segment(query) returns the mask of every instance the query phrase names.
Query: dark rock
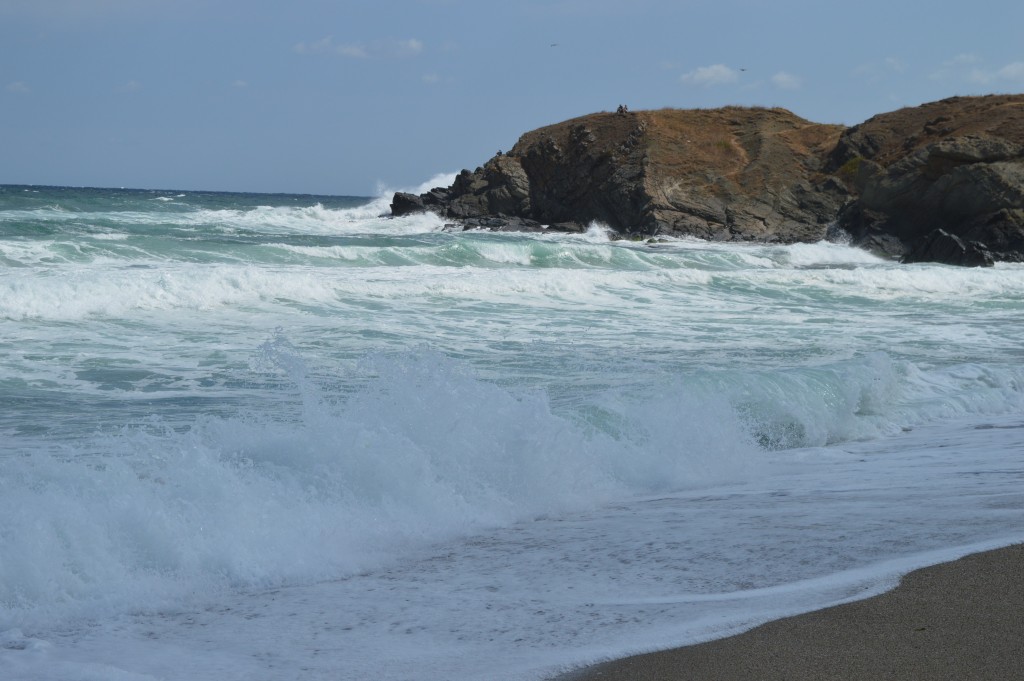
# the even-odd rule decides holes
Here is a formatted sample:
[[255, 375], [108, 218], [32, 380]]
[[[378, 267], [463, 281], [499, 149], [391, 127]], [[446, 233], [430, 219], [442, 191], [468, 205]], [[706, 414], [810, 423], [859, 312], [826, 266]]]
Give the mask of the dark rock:
[[936, 229], [921, 239], [914, 248], [903, 257], [902, 262], [907, 263], [934, 262], [968, 267], [991, 266], [995, 263], [991, 253], [981, 243], [972, 241], [966, 243], [958, 237], [941, 229]]
[[423, 212], [427, 209], [424, 200], [419, 196], [412, 194], [399, 192], [394, 195], [391, 205], [392, 216], [400, 216], [415, 213]]
[[1017, 262], [1024, 262], [1024, 209], [1003, 209], [975, 220], [968, 224], [963, 231], [964, 238], [983, 243], [992, 251], [998, 260]]
[[451, 198], [451, 191], [447, 188], [434, 188], [429, 191], [421, 195], [423, 202], [426, 207], [434, 208], [443, 207]]
[[547, 229], [549, 231], [563, 233], [583, 233], [587, 231], [587, 226], [578, 222], [560, 222], [556, 223], [550, 224]]
[[538, 221], [511, 216], [500, 215], [487, 217], [470, 217], [462, 220], [462, 224], [467, 228], [506, 232], [536, 232], [543, 231], [543, 227]]
[[[853, 236], [853, 243], [874, 249], [883, 241], [901, 243], [909, 261], [932, 260], [981, 264], [987, 259], [1024, 261], [1024, 96], [955, 98], [880, 115], [845, 132], [828, 160], [828, 167], [850, 187], [855, 200], [840, 212], [839, 224]], [[960, 240], [965, 248], [936, 233], [935, 229]], [[945, 253], [925, 257], [921, 253]]]

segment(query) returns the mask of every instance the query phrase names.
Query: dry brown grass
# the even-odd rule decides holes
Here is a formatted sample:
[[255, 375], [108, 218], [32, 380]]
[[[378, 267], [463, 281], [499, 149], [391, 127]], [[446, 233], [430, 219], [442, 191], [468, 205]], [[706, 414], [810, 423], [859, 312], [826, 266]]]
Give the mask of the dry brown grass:
[[713, 178], [725, 178], [745, 187], [754, 188], [762, 186], [772, 178], [773, 183], [789, 183], [797, 180], [791, 169], [813, 169], [835, 144], [844, 128], [840, 126], [811, 123], [784, 109], [774, 108], [725, 107], [720, 109], [694, 110], [664, 110], [644, 113], [648, 120], [650, 163], [653, 174], [687, 180], [692, 184], [705, 185]]
[[980, 97], [955, 97], [915, 107], [905, 108], [873, 117], [851, 131], [851, 138], [856, 143], [871, 139], [870, 146], [877, 149], [868, 157], [883, 166], [887, 166], [903, 158], [909, 153], [943, 139], [971, 135], [995, 135], [1017, 144], [1024, 144], [1024, 95], [991, 95]]

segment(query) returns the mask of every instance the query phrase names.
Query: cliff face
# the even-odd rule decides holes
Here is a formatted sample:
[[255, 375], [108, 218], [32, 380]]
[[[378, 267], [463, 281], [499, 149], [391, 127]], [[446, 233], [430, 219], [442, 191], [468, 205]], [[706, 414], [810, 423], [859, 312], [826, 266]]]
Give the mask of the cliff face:
[[681, 112], [665, 111], [652, 112], [647, 140], [649, 151], [645, 187], [651, 198], [644, 225], [663, 233], [696, 235], [708, 239], [805, 241], [821, 239], [846, 197], [844, 187], [820, 175], [824, 153], [835, 146], [843, 127], [811, 123], [783, 109], [749, 109], [730, 107], [725, 109]]
[[450, 188], [438, 188], [420, 196], [397, 194], [393, 214], [430, 209], [465, 225], [498, 229], [578, 229], [595, 220], [624, 235], [691, 235], [712, 240], [819, 241], [834, 223], [848, 231], [857, 243], [889, 255], [966, 264], [989, 264], [993, 259], [1024, 260], [1024, 95], [952, 99], [880, 115], [852, 128], [811, 123], [783, 109], [729, 107], [710, 110], [669, 110], [593, 114], [527, 132], [506, 155], [500, 153], [473, 172], [464, 170]]
[[846, 131], [827, 162], [827, 170], [844, 179], [854, 198], [839, 215], [839, 225], [853, 235], [856, 242], [892, 255], [903, 255], [906, 261], [937, 260], [959, 264], [986, 264], [994, 260], [1024, 261], [1024, 95], [1009, 95], [950, 99], [879, 115]]

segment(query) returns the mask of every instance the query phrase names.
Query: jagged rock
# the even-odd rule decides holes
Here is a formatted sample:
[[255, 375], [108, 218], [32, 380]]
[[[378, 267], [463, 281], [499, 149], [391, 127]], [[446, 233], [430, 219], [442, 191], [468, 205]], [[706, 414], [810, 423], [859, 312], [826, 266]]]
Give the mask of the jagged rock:
[[[839, 215], [839, 224], [853, 236], [855, 244], [874, 247], [884, 240], [899, 242], [907, 256], [905, 261], [921, 262], [927, 252], [936, 261], [956, 264], [975, 263], [988, 257], [1002, 260], [1024, 261], [1024, 96], [990, 96], [950, 99], [879, 115], [845, 132], [829, 160], [828, 168], [847, 181], [856, 200]], [[988, 256], [972, 251], [971, 242], [976, 242]], [[955, 237], [963, 244], [962, 248], [944, 235]]]
[[486, 229], [494, 231], [508, 231], [531, 232], [543, 231], [543, 226], [538, 222], [533, 220], [512, 216], [499, 215], [491, 217], [473, 217], [467, 218], [462, 221], [464, 225], [468, 228]]
[[394, 195], [391, 205], [392, 215], [398, 216], [426, 211], [426, 206], [423, 198], [413, 194], [399, 192]]
[[587, 226], [577, 222], [570, 222], [551, 223], [546, 229], [549, 231], [564, 233], [582, 233], [587, 230]]
[[434, 209], [441, 208], [447, 204], [451, 199], [451, 192], [449, 188], [434, 188], [429, 191], [421, 195], [424, 205], [429, 208]]
[[1024, 209], [1004, 209], [974, 220], [967, 225], [963, 231], [964, 238], [982, 243], [991, 251], [998, 260], [1014, 262], [1024, 262]]
[[467, 220], [504, 214], [553, 225], [602, 223], [623, 234], [694, 235], [712, 239], [796, 241], [821, 238], [845, 197], [843, 185], [834, 181], [821, 191], [815, 187], [817, 169], [843, 128], [809, 123], [782, 109], [747, 109], [731, 107], [719, 110], [680, 111], [673, 110], [591, 115], [528, 132], [507, 154], [499, 154], [474, 171], [462, 170], [445, 196], [438, 189], [422, 197], [425, 206], [446, 217]]
[[941, 229], [936, 229], [920, 240], [914, 249], [903, 256], [902, 263], [936, 262], [969, 267], [990, 266], [994, 265], [994, 259], [991, 253], [981, 243], [973, 241], [966, 243], [958, 237]]

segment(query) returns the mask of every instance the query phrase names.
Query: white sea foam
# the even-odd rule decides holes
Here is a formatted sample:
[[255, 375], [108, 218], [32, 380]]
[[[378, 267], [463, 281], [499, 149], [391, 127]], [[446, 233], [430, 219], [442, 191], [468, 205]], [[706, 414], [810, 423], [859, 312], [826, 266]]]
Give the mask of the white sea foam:
[[631, 496], [657, 494], [760, 476], [766, 458], [755, 442], [772, 449], [814, 446], [900, 434], [909, 425], [1024, 409], [1024, 372], [1004, 373], [968, 366], [928, 375], [879, 356], [834, 367], [754, 374], [740, 372], [680, 376], [648, 386], [642, 395], [617, 390], [600, 392], [590, 406], [572, 419], [554, 412], [544, 392], [511, 390], [478, 379], [467, 367], [426, 349], [401, 356], [368, 357], [360, 368], [359, 392], [341, 397], [322, 392], [303, 361], [281, 337], [265, 345], [257, 366], [289, 379], [295, 402], [230, 418], [200, 418], [185, 430], [154, 420], [147, 425], [80, 439], [57, 450], [33, 449], [31, 439], [8, 440], [21, 456], [0, 450], [0, 512], [6, 520], [0, 546], [0, 627], [43, 627], [71, 616], [100, 616], [133, 608], [156, 609], [218, 597], [226, 588], [252, 588], [336, 578], [389, 563], [414, 547], [544, 514], [560, 514]]
[[377, 253], [382, 249], [375, 247], [347, 246], [297, 246], [289, 244], [272, 243], [266, 244], [266, 248], [277, 249], [308, 258], [327, 259], [336, 259], [344, 261], [352, 261], [373, 260], [372, 255]]
[[53, 258], [52, 249], [54, 244], [53, 240], [41, 241], [27, 242], [6, 242], [0, 243], [0, 257], [10, 262], [27, 265], [40, 263]]
[[763, 619], [875, 592], [904, 569], [1012, 538], [1021, 525], [1020, 460], [1024, 387], [1020, 347], [1024, 265], [983, 269], [896, 265], [840, 245], [725, 245], [684, 239], [654, 244], [612, 241], [597, 227], [584, 235], [445, 233], [437, 216], [379, 217], [389, 192], [375, 206], [255, 208], [201, 200], [104, 204], [98, 195], [80, 195], [96, 213], [44, 209], [15, 214], [0, 240], [0, 392], [0, 676], [15, 679], [229, 679], [233, 678], [534, 679], [570, 663], [725, 634]]
[[488, 261], [501, 264], [512, 264], [526, 266], [532, 264], [534, 250], [530, 244], [494, 243], [480, 243], [475, 249], [478, 254]]
[[74, 213], [61, 208], [58, 206], [48, 206], [48, 207], [32, 210], [0, 210], [0, 224], [7, 223], [16, 223], [28, 221], [41, 221], [45, 222], [54, 221], [60, 221], [62, 222], [75, 215]]
[[876, 265], [884, 262], [884, 260], [863, 249], [855, 248], [845, 245], [822, 241], [822, 242], [802, 244], [792, 244], [784, 247], [767, 249], [784, 264], [788, 264], [797, 267], [830, 266], [845, 265], [849, 266], [862, 265]]
[[277, 342], [266, 345], [262, 361], [290, 376], [303, 406], [299, 422], [283, 422], [271, 415], [254, 413], [235, 419], [200, 419], [185, 433], [158, 424], [91, 437], [60, 453], [34, 452], [20, 439], [21, 456], [0, 455], [0, 503], [5, 521], [0, 572], [0, 628], [40, 626], [76, 615], [95, 616], [137, 607], [163, 608], [184, 598], [204, 600], [228, 587], [253, 587], [334, 578], [371, 568], [417, 545], [532, 516], [588, 506], [626, 492], [666, 490], [744, 476], [740, 469], [756, 470], [756, 452], [726, 406], [694, 403], [687, 407], [691, 414], [708, 413], [688, 424], [675, 423], [658, 403], [630, 407], [650, 420], [638, 423], [626, 412], [628, 427], [616, 438], [586, 429], [552, 413], [543, 393], [512, 392], [478, 380], [461, 367], [432, 352], [368, 360], [365, 390], [337, 404], [326, 400], [306, 377], [305, 364]]
[[182, 310], [205, 311], [231, 306], [262, 305], [272, 308], [282, 299], [313, 301], [333, 299], [332, 288], [312, 273], [289, 273], [284, 275], [269, 268], [220, 265], [215, 267], [185, 266], [173, 269], [116, 269], [110, 270], [82, 269], [63, 272], [59, 275], [35, 278], [28, 283], [16, 278], [0, 278], [0, 319], [19, 320], [78, 320], [90, 317], [118, 318], [138, 312]]
[[[749, 481], [624, 500], [581, 513], [565, 512], [415, 550], [405, 545], [406, 562], [339, 581], [229, 594], [191, 574], [189, 582], [207, 591], [177, 599], [173, 607], [159, 608], [170, 576], [166, 571], [151, 582], [141, 611], [48, 639], [32, 632], [30, 617], [1, 634], [0, 660], [17, 680], [44, 678], [58, 669], [80, 679], [99, 669], [115, 678], [242, 679], [268, 674], [326, 678], [535, 680], [572, 665], [728, 635], [770, 619], [879, 593], [909, 569], [1021, 540], [1022, 503], [1013, 448], [1024, 425], [1019, 418], [980, 424], [954, 422], [903, 435], [894, 441], [852, 444], [842, 449], [793, 451], [779, 456]], [[132, 525], [115, 507], [134, 509], [145, 523], [176, 529], [166, 538], [208, 547], [218, 571], [212, 584], [261, 559], [273, 565], [284, 557], [270, 546], [300, 550], [292, 559], [329, 560], [343, 539], [366, 529], [341, 501], [329, 508], [335, 464], [315, 457], [306, 470], [294, 457], [258, 459], [248, 468], [225, 477], [220, 465], [192, 458], [161, 470], [167, 493], [144, 490], [129, 474], [113, 490], [98, 481], [101, 471], [85, 471], [94, 488], [94, 504], [81, 509], [82, 484], [70, 485], [71, 505], [53, 495], [59, 509], [100, 512], [130, 537]], [[387, 498], [370, 525], [379, 532], [421, 498]], [[150, 565], [147, 560], [118, 585], [118, 591], [89, 609], [97, 615], [133, 591]], [[161, 561], [186, 553], [179, 545], [159, 546], [148, 530], [129, 556], [158, 555]], [[497, 477], [484, 491], [469, 488], [470, 499], [494, 498]], [[45, 512], [34, 524], [40, 530], [66, 518]], [[571, 484], [581, 471], [569, 467], [558, 482]], [[424, 472], [399, 466], [386, 479]], [[310, 506], [325, 512], [297, 517], [292, 509]], [[442, 489], [443, 477], [425, 479], [432, 490]], [[218, 598], [216, 607], [200, 607], [203, 596]], [[75, 566], [89, 574], [94, 565], [80, 558]], [[109, 510], [100, 505], [103, 492], [113, 492]], [[42, 562], [45, 577], [54, 578], [55, 566]], [[465, 474], [459, 467], [442, 464], [441, 470]], [[378, 558], [389, 547], [377, 537]], [[217, 538], [235, 553], [221, 554]], [[423, 526], [427, 518], [416, 518], [410, 530]], [[185, 522], [169, 522], [162, 516], [185, 517]], [[272, 492], [270, 499], [256, 499], [257, 492]], [[259, 447], [271, 452], [274, 440]]]

